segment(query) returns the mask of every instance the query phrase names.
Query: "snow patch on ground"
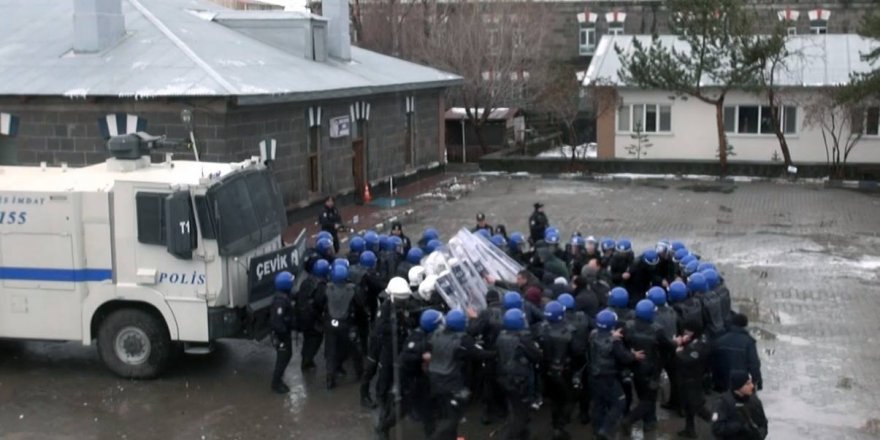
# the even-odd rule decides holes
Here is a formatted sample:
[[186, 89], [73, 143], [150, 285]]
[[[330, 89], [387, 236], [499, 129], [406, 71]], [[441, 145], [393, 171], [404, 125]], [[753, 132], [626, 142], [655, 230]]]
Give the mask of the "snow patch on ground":
[[800, 337], [781, 334], [776, 334], [776, 340], [798, 346], [808, 346], [812, 343], [808, 340]]
[[78, 89], [73, 89], [69, 90], [64, 93], [64, 96], [70, 98], [85, 98], [90, 90], [87, 88], [76, 88]]
[[588, 144], [583, 144], [573, 147], [569, 145], [563, 145], [540, 153], [535, 157], [542, 158], [572, 158], [572, 150], [574, 147], [574, 152], [576, 159], [582, 159], [597, 158], [597, 148], [595, 143], [590, 143]]
[[720, 264], [727, 264], [745, 269], [778, 268], [796, 270], [812, 267], [826, 267], [831, 266], [831, 272], [845, 276], [849, 276], [867, 280], [878, 280], [878, 269], [880, 269], [880, 256], [864, 255], [854, 258], [847, 258], [836, 255], [830, 255], [819, 245], [804, 243], [796, 249], [791, 249], [784, 246], [769, 248], [763, 248], [717, 257], [716, 262]]

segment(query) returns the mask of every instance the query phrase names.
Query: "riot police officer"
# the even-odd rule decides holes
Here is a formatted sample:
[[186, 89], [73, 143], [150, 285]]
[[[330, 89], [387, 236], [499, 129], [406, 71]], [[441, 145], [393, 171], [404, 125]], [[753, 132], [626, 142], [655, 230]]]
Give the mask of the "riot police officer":
[[491, 359], [495, 356], [494, 352], [484, 350], [465, 332], [467, 325], [467, 317], [463, 311], [455, 309], [446, 314], [446, 326], [442, 331], [434, 332], [430, 340], [431, 349], [428, 370], [432, 397], [437, 405], [438, 415], [436, 429], [431, 440], [456, 440], [458, 436], [458, 427], [466, 405], [470, 398], [471, 392], [466, 386], [465, 367], [469, 362]]
[[590, 335], [590, 369], [594, 412], [593, 423], [594, 437], [604, 440], [614, 438], [616, 433], [618, 424], [626, 403], [621, 383], [618, 378], [619, 372], [619, 366], [631, 364], [637, 360], [644, 359], [644, 353], [627, 350], [624, 346], [622, 340], [622, 329], [615, 329], [618, 324], [618, 318], [613, 311], [607, 309], [600, 312], [596, 318], [596, 329]]
[[543, 210], [544, 205], [539, 202], [534, 204], [534, 210], [529, 219], [529, 226], [530, 236], [529, 240], [530, 244], [534, 246], [538, 241], [544, 239], [545, 231], [549, 225], [549, 221]]
[[609, 258], [608, 269], [611, 276], [612, 285], [619, 286], [623, 286], [628, 283], [631, 276], [630, 269], [633, 265], [634, 259], [631, 242], [625, 239], [617, 241], [615, 250], [610, 259]]
[[[468, 322], [468, 334], [475, 338], [483, 347], [489, 350], [494, 350], [498, 336], [502, 329], [504, 312], [498, 290], [493, 287], [486, 294], [487, 307], [479, 312], [476, 317]], [[475, 367], [474, 382], [480, 391], [480, 395], [484, 404], [482, 419], [483, 424], [490, 424], [497, 419], [502, 419], [505, 415], [505, 405], [503, 393], [498, 389], [498, 384], [492, 378], [496, 371], [496, 360], [488, 360]]]
[[689, 296], [684, 300], [673, 305], [674, 308], [679, 315], [679, 319], [682, 324], [689, 322], [694, 323], [702, 334], [705, 327], [703, 310], [703, 306], [700, 297], [708, 288], [704, 277], [700, 274], [696, 273], [688, 277], [687, 288]]
[[662, 356], [666, 353], [673, 353], [676, 347], [676, 343], [666, 337], [662, 328], [654, 322], [656, 305], [650, 300], [645, 299], [636, 303], [635, 319], [628, 327], [625, 336], [625, 342], [631, 349], [643, 352], [645, 356], [633, 368], [634, 372], [633, 381], [639, 401], [635, 409], [630, 413], [625, 421], [624, 427], [641, 420], [643, 427], [645, 433], [656, 430], [657, 425], [656, 410], [656, 403], [659, 386], [659, 379], [662, 366]]
[[303, 336], [303, 344], [301, 352], [301, 368], [303, 372], [315, 368], [314, 359], [318, 352], [323, 341], [323, 329], [321, 317], [322, 310], [318, 300], [324, 294], [330, 269], [329, 262], [320, 258], [311, 265], [311, 271], [299, 286], [294, 304], [296, 328]]
[[[667, 292], [661, 287], [652, 287], [647, 294], [647, 298], [654, 303], [656, 307], [654, 320], [661, 328], [665, 337], [671, 340], [677, 336], [679, 331], [679, 325], [678, 316], [672, 308], [667, 304]], [[666, 372], [670, 382], [670, 393], [668, 401], [663, 403], [661, 407], [678, 410], [678, 380], [675, 368], [676, 365], [674, 353], [667, 353], [662, 354], [662, 367]]]
[[505, 311], [503, 319], [503, 330], [499, 333], [496, 346], [498, 354], [497, 370], [497, 381], [503, 390], [508, 410], [508, 416], [501, 439], [506, 440], [526, 440], [530, 438], [528, 429], [529, 421], [529, 409], [532, 402], [534, 387], [534, 366], [541, 361], [542, 353], [537, 343], [529, 332], [525, 315], [522, 310], [516, 308]]
[[574, 354], [571, 365], [572, 375], [572, 386], [579, 409], [579, 421], [584, 425], [589, 424], [591, 420], [589, 405], [591, 400], [589, 384], [588, 357], [588, 342], [592, 326], [590, 315], [579, 309], [576, 300], [572, 295], [566, 293], [559, 296], [558, 301], [565, 308], [566, 322], [573, 326], [574, 330], [572, 344]]
[[274, 281], [275, 291], [270, 311], [270, 324], [273, 334], [273, 344], [276, 350], [276, 361], [272, 377], [271, 389], [276, 393], [285, 394], [291, 390], [283, 383], [283, 376], [292, 356], [292, 338], [291, 333], [294, 329], [293, 323], [294, 319], [294, 314], [291, 302], [291, 296], [294, 285], [294, 276], [289, 272], [284, 271], [277, 274]]
[[734, 370], [730, 375], [730, 390], [722, 395], [712, 416], [712, 431], [715, 437], [720, 440], [764, 440], [768, 434], [768, 424], [761, 401], [755, 393], [755, 387], [749, 374], [742, 370]]
[[628, 308], [629, 300], [629, 294], [625, 288], [621, 287], [614, 287], [609, 294], [608, 308], [615, 313], [619, 322], [624, 323], [633, 319], [634, 315], [633, 310]]
[[349, 245], [349, 252], [347, 256], [350, 265], [357, 265], [360, 260], [360, 254], [366, 250], [366, 243], [364, 239], [359, 236], [355, 236], [350, 240]]
[[365, 313], [362, 298], [358, 296], [354, 287], [348, 280], [349, 276], [347, 267], [340, 264], [332, 268], [331, 279], [332, 283], [326, 287], [324, 297], [320, 301], [323, 306], [326, 372], [326, 385], [328, 390], [335, 388], [337, 376], [342, 369], [342, 364], [348, 357], [352, 357], [356, 376], [360, 378], [363, 372], [363, 363], [358, 336], [357, 328], [358, 314]]
[[406, 254], [405, 260], [399, 262], [397, 266], [395, 276], [404, 278], [408, 278], [409, 271], [414, 267], [420, 265], [421, 260], [423, 257], [423, 251], [419, 248], [411, 248]]
[[569, 323], [565, 321], [565, 308], [559, 301], [551, 301], [544, 308], [545, 321], [539, 325], [537, 331], [539, 344], [543, 352], [543, 385], [551, 399], [551, 408], [553, 432], [552, 439], [557, 440], [567, 439], [571, 437], [565, 429], [570, 420], [573, 398], [571, 391], [573, 380], [572, 366], [575, 358], [582, 358], [584, 354], [576, 352], [575, 328]]

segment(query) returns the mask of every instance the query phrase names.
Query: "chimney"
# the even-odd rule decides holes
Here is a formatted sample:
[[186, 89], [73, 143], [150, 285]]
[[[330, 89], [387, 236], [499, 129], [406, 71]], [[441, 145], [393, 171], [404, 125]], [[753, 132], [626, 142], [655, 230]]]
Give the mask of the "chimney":
[[111, 46], [120, 40], [125, 33], [124, 22], [121, 7], [121, 0], [74, 0], [74, 35], [73, 48], [76, 53], [88, 53], [99, 52]]
[[332, 57], [347, 61], [351, 58], [350, 53], [351, 43], [349, 29], [350, 24], [349, 5], [349, 0], [322, 0], [322, 15], [328, 20], [327, 33], [327, 48], [328, 54]]

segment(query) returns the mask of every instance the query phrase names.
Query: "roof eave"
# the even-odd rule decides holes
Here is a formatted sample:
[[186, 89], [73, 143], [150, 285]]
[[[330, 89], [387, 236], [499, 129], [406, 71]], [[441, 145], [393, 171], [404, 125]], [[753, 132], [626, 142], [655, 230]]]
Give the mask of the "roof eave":
[[456, 79], [442, 80], [426, 82], [380, 86], [357, 87], [353, 88], [277, 94], [243, 95], [235, 96], [236, 104], [243, 106], [297, 102], [350, 98], [376, 94], [403, 92], [421, 90], [454, 87], [462, 84], [464, 79], [458, 78]]

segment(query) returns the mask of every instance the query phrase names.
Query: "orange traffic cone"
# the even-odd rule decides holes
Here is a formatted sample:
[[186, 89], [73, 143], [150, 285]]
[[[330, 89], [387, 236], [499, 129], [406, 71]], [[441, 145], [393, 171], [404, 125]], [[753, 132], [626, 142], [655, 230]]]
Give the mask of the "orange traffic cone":
[[372, 201], [372, 197], [369, 188], [368, 184], [364, 184], [364, 199], [365, 203], [369, 203]]

